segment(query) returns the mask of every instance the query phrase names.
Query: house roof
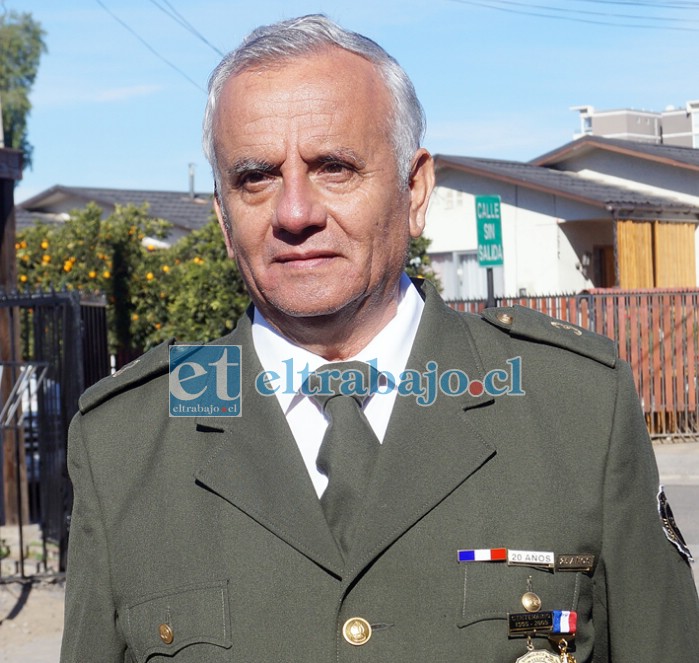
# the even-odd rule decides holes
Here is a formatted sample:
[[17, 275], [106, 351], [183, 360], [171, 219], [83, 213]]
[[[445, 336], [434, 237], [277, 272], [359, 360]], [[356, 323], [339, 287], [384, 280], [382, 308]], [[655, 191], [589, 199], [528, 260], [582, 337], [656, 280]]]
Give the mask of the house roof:
[[699, 206], [682, 201], [670, 195], [665, 195], [604, 183], [576, 173], [563, 171], [523, 162], [443, 155], [436, 155], [435, 162], [438, 169], [446, 167], [487, 177], [507, 183], [553, 194], [610, 211], [621, 210], [633, 210], [651, 213], [660, 210], [679, 215], [699, 215]]
[[118, 205], [149, 203], [150, 216], [168, 220], [174, 227], [189, 231], [202, 227], [210, 220], [212, 211], [212, 195], [199, 193], [192, 196], [186, 192], [134, 190], [102, 188], [74, 187], [57, 185], [20, 203], [16, 207], [17, 226], [21, 227], [31, 224], [37, 218], [50, 222], [55, 222], [65, 220], [57, 213], [57, 209], [65, 209], [66, 203], [76, 209], [83, 207], [90, 202], [94, 202], [109, 213]]
[[628, 155], [637, 158], [663, 163], [681, 168], [699, 171], [699, 149], [669, 145], [608, 138], [599, 136], [584, 136], [531, 160], [529, 163], [536, 166], [552, 166], [575, 155], [581, 155], [594, 150], [604, 150]]

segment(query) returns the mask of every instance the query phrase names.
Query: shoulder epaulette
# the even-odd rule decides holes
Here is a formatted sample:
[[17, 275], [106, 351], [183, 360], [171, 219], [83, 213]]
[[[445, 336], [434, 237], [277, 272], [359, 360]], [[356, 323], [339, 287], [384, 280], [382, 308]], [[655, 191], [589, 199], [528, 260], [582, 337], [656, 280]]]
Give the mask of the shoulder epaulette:
[[560, 347], [592, 359], [611, 367], [615, 366], [617, 358], [616, 346], [613, 340], [567, 322], [556, 319], [526, 307], [516, 305], [512, 307], [502, 307], [486, 309], [481, 314], [486, 321], [504, 330], [513, 337], [527, 339]]
[[84, 414], [114, 396], [166, 372], [169, 366], [169, 346], [174, 343], [174, 339], [169, 339], [147, 352], [139, 358], [125, 365], [113, 374], [104, 378], [86, 390], [79, 399], [79, 411]]

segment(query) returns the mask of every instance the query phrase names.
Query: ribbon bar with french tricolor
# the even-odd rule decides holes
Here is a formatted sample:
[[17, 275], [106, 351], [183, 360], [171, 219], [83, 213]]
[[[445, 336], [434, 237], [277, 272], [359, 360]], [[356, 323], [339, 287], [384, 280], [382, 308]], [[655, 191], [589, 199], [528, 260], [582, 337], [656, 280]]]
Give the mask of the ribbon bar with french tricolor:
[[494, 548], [492, 549], [457, 550], [458, 562], [477, 562], [500, 561], [507, 561], [507, 548]]
[[577, 613], [574, 611], [569, 611], [553, 610], [553, 633], [560, 634], [576, 634], [577, 618]]

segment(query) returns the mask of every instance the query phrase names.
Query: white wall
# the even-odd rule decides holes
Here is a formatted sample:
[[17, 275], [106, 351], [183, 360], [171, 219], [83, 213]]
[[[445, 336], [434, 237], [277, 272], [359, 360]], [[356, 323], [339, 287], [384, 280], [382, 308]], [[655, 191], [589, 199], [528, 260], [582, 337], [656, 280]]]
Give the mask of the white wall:
[[[442, 171], [428, 209], [425, 235], [432, 240], [428, 253], [435, 254], [435, 270], [441, 275], [445, 298], [483, 297], [485, 293], [485, 269], [481, 269], [482, 281], [471, 288], [457, 281], [464, 274], [463, 253], [477, 251], [475, 195], [463, 190], [470, 187], [481, 195], [502, 195], [501, 209], [504, 264], [502, 271], [494, 271], [496, 295], [516, 295], [523, 291], [530, 295], [536, 295], [575, 292], [591, 287], [592, 283], [578, 268], [583, 251], [579, 248], [582, 233], [563, 232], [563, 220], [545, 211], [565, 207], [555, 196], [478, 178], [478, 182], [466, 174]], [[585, 245], [585, 250], [591, 251], [594, 242], [591, 238]]]
[[476, 250], [477, 244], [475, 210], [475, 199], [473, 195], [448, 186], [436, 186], [432, 194], [427, 212], [425, 234], [432, 242], [429, 248], [429, 253], [435, 253]]

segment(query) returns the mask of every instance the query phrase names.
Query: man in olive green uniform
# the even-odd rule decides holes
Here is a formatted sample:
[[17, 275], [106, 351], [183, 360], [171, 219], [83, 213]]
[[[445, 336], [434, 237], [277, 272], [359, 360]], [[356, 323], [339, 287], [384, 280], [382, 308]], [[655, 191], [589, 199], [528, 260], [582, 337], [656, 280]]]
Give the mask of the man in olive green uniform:
[[[557, 661], [636, 663], [698, 660], [699, 610], [686, 550], [665, 502], [630, 372], [608, 340], [525, 309], [494, 309], [474, 317], [449, 310], [430, 285], [401, 276], [409, 239], [420, 235], [434, 178], [431, 157], [420, 145], [424, 121], [411, 83], [396, 63], [377, 45], [320, 17], [307, 17], [257, 30], [213, 72], [204, 139], [216, 179], [216, 207], [231, 257], [236, 259], [255, 304], [232, 334], [213, 345], [240, 347], [240, 416], [170, 417], [167, 403], [173, 387], [167, 343], [85, 393], [71, 429], [68, 459], [76, 493], [70, 540], [63, 662], [399, 662], [547, 663]], [[361, 404], [362, 434], [345, 435], [348, 446], [367, 435], [376, 442], [361, 494], [338, 504], [352, 526], [340, 537], [323, 497], [339, 480], [316, 457], [328, 442], [334, 422], [297, 376], [291, 391], [279, 388], [292, 361], [314, 371], [327, 362], [359, 360], [379, 370], [381, 382]]]

